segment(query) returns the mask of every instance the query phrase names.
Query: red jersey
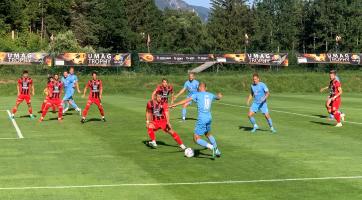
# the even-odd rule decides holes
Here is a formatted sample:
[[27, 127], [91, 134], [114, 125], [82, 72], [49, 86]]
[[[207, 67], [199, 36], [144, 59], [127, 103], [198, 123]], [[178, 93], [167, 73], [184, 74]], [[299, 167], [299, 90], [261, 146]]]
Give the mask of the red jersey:
[[173, 89], [172, 85], [167, 85], [169, 86], [165, 87], [161, 85], [159, 85], [158, 87], [157, 85], [156, 92], [156, 93], [160, 93], [162, 96], [161, 101], [167, 103], [168, 101], [168, 96], [173, 93]]
[[[330, 96], [331, 98], [335, 96], [335, 95], [339, 93], [338, 88], [342, 86], [341, 85], [340, 81], [339, 81], [335, 79], [335, 80], [330, 81], [329, 90], [330, 88]], [[340, 97], [341, 96], [337, 97], [340, 98]]]
[[50, 92], [50, 99], [54, 100], [55, 99], [60, 99], [61, 92], [63, 88], [63, 83], [60, 81], [53, 81], [48, 84], [48, 88]]
[[89, 81], [88, 82], [86, 86], [86, 88], [90, 88], [89, 98], [99, 99], [100, 97], [100, 91], [101, 91], [103, 86], [102, 85], [102, 81], [97, 79], [98, 80], [93, 80], [93, 79]]
[[146, 108], [151, 114], [152, 112], [152, 121], [164, 120], [168, 119], [166, 117], [166, 113], [168, 110], [168, 108], [167, 103], [160, 101], [162, 102], [158, 102], [156, 101], [150, 100], [147, 104], [147, 108]]
[[18, 79], [18, 83], [20, 92], [20, 95], [30, 95], [30, 88], [31, 88], [33, 83], [32, 79], [28, 77], [27, 78], [21, 77], [23, 78]]

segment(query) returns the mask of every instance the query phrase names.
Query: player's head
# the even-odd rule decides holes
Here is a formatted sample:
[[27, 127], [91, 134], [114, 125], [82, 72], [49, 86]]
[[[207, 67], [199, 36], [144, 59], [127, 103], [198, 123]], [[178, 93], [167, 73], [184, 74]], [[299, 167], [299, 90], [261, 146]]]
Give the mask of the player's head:
[[193, 73], [189, 73], [189, 77], [188, 77], [190, 81], [193, 81], [195, 78], [195, 74]]
[[58, 81], [59, 79], [59, 75], [58, 74], [54, 74], [53, 76], [55, 81]]
[[68, 71], [64, 71], [63, 74], [64, 77], [67, 77], [68, 75]]
[[168, 80], [164, 78], [162, 80], [162, 85], [163, 87], [167, 87], [168, 85]]
[[260, 78], [258, 74], [256, 73], [254, 73], [253, 76], [253, 84], [258, 84], [260, 82]]
[[162, 92], [157, 92], [156, 95], [156, 99], [155, 99], [157, 102], [161, 102], [162, 98]]
[[332, 70], [329, 72], [330, 80], [335, 80], [336, 78], [336, 70]]
[[74, 67], [70, 67], [69, 70], [69, 72], [70, 74], [74, 74]]
[[54, 79], [52, 76], [49, 76], [48, 79], [48, 83], [49, 83], [55, 80]]
[[206, 83], [202, 82], [199, 84], [199, 86], [198, 90], [201, 92], [202, 92], [206, 91], [207, 87], [206, 88]]
[[24, 70], [22, 74], [22, 76], [26, 78], [26, 76], [27, 78], [29, 74], [27, 70]]
[[91, 73], [93, 80], [96, 80], [97, 78], [97, 73], [98, 72], [94, 71]]

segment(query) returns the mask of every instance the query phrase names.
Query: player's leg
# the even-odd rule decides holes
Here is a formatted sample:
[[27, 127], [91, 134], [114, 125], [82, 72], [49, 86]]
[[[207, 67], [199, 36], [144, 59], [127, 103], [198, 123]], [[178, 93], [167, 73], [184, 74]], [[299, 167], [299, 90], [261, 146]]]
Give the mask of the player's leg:
[[32, 119], [34, 119], [33, 111], [32, 108], [30, 96], [28, 96], [25, 98], [26, 104], [27, 102], [29, 117]]
[[183, 106], [182, 111], [182, 120], [186, 121], [184, 120], [186, 120], [187, 108], [190, 104], [191, 106], [191, 102], [187, 102], [189, 103], [185, 103]]
[[257, 132], [255, 131], [259, 128], [254, 117], [254, 114], [259, 110], [259, 106], [257, 104], [253, 103], [249, 110], [248, 115], [249, 120], [253, 127], [253, 129], [251, 131], [252, 133]]
[[84, 123], [85, 123], [86, 117], [88, 113], [89, 109], [91, 105], [92, 103], [93, 105], [93, 103], [92, 99], [88, 99], [86, 106], [83, 110], [82, 117], [82, 118], [81, 122]]
[[268, 108], [267, 103], [263, 103], [263, 104], [260, 108], [261, 111], [264, 115], [266, 119], [272, 133], [276, 133], [276, 129], [273, 127], [273, 123], [270, 115], [269, 112]]
[[81, 114], [81, 109], [78, 107], [73, 98], [71, 98], [70, 100], [69, 98], [69, 103], [75, 110]]
[[329, 97], [326, 102], [326, 108], [329, 115], [329, 119], [334, 119], [334, 115], [332, 114], [331, 105], [331, 100]]
[[152, 147], [155, 148], [157, 147], [156, 138], [155, 131], [159, 130], [157, 129], [159, 128], [155, 126], [158, 126], [154, 123], [156, 122], [152, 122], [148, 125], [147, 130], [150, 140], [148, 144]]
[[11, 118], [14, 118], [16, 113], [18, 109], [18, 107], [23, 101], [25, 99], [20, 96], [19, 95], [16, 101], [16, 103], [12, 110]]
[[165, 127], [162, 127], [164, 131], [173, 137], [173, 138], [182, 150], [185, 150], [186, 148], [186, 147], [183, 143], [180, 137], [172, 128], [167, 125], [167, 122]]
[[99, 99], [95, 99], [94, 102], [97, 106], [101, 115], [103, 121], [105, 122], [106, 121], [104, 113], [104, 109], [102, 104], [100, 100]]
[[52, 102], [48, 101], [47, 102], [45, 105], [44, 109], [42, 111], [41, 118], [40, 116], [39, 122], [42, 122], [44, 119], [47, 113], [48, 109], [52, 106]]
[[58, 107], [58, 121], [61, 121], [63, 116], [63, 107], [62, 102], [63, 101], [59, 100], [54, 104], [53, 103], [53, 108], [54, 106]]
[[332, 103], [332, 112], [337, 122], [336, 127], [342, 127], [341, 118], [341, 113], [338, 111], [340, 106], [340, 100], [334, 100]]
[[214, 146], [201, 138], [201, 136], [205, 135], [206, 132], [207, 134], [206, 124], [199, 120], [196, 123], [195, 129], [194, 132], [194, 142], [201, 146], [209, 149], [212, 150], [214, 149]]

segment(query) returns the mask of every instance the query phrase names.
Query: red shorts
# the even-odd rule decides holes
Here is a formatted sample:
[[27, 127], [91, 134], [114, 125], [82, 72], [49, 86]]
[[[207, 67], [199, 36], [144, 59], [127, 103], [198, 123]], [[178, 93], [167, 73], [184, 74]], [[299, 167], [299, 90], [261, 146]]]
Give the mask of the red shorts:
[[158, 120], [150, 122], [154, 125], [154, 130], [156, 131], [160, 129], [164, 131], [165, 132], [167, 132], [169, 130], [169, 126], [167, 125], [167, 121], [165, 120]]
[[47, 103], [55, 106], [62, 106], [62, 100], [60, 99], [49, 99], [48, 98]]
[[341, 98], [338, 98], [334, 100], [331, 102], [332, 111], [336, 111], [339, 110], [341, 103]]
[[24, 100], [25, 100], [27, 104], [30, 104], [31, 103], [31, 99], [30, 95], [26, 95], [20, 94], [17, 99], [16, 102], [18, 104], [22, 103]]
[[87, 104], [93, 104], [93, 103], [97, 105], [98, 106], [102, 106], [101, 100], [98, 98], [88, 98]]

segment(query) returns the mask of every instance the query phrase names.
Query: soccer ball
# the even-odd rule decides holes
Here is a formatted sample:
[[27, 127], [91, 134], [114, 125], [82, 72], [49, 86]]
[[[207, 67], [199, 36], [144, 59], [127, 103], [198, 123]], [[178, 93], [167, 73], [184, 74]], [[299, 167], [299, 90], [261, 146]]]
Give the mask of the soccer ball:
[[194, 156], [194, 151], [190, 148], [186, 148], [188, 149], [185, 149], [184, 153], [186, 157], [190, 158]]

